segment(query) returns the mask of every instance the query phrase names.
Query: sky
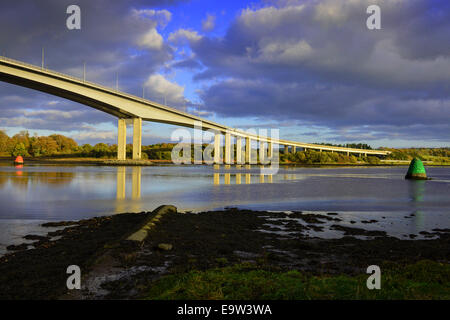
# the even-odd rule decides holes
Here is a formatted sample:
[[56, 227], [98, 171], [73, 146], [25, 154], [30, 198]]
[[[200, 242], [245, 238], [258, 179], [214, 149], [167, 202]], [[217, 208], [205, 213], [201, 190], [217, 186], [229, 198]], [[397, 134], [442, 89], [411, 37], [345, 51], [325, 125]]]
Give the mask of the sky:
[[[350, 143], [367, 143], [374, 147], [450, 147], [450, 0], [265, 0], [261, 1], [155, 0], [4, 0], [0, 12], [0, 54], [40, 66], [44, 47], [46, 68], [82, 78], [85, 63], [87, 80], [115, 88], [117, 77], [120, 90], [171, 106], [223, 124], [242, 129], [279, 129], [280, 138], [305, 142]], [[117, 118], [84, 105], [29, 89], [0, 82], [0, 129], [11, 135], [24, 130], [41, 135], [60, 133], [74, 138], [79, 144], [104, 142], [112, 144], [117, 142]], [[175, 126], [146, 122], [143, 126], [143, 144], [169, 142]], [[81, 30], [69, 30], [66, 26], [67, 6], [77, 4], [81, 10]], [[369, 30], [366, 25], [368, 5], [377, 4], [381, 10], [381, 30]]]

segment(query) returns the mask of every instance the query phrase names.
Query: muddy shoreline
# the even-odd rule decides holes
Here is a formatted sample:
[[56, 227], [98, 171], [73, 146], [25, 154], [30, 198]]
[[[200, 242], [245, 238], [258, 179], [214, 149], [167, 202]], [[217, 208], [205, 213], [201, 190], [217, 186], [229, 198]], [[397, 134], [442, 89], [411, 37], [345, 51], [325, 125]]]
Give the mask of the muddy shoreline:
[[[376, 220], [360, 221], [368, 228], [354, 227], [342, 224], [338, 213], [319, 214], [296, 212], [285, 213], [243, 210], [229, 208], [222, 211], [211, 211], [198, 213], [170, 212], [159, 218], [145, 240], [141, 243], [126, 240], [128, 236], [140, 228], [143, 224], [154, 216], [153, 212], [130, 213], [71, 222], [50, 223], [43, 226], [52, 227], [59, 226], [65, 229], [49, 233], [47, 237], [27, 235], [25, 239], [34, 240], [35, 249], [27, 250], [23, 247], [9, 248], [16, 250], [0, 258], [0, 299], [142, 299], [154, 281], [166, 275], [185, 273], [194, 270], [208, 270], [212, 268], [232, 266], [237, 264], [248, 263], [279, 271], [295, 270], [314, 275], [341, 275], [357, 276], [365, 273], [367, 266], [392, 264], [405, 266], [425, 259], [446, 264], [450, 263], [450, 229], [437, 229], [421, 234], [426, 239], [414, 240], [415, 234], [407, 240], [395, 238], [379, 230], [372, 230], [371, 226], [378, 224]], [[73, 264], [81, 266], [83, 289], [70, 292], [66, 288], [66, 267]], [[320, 237], [320, 232], [340, 232], [340, 238], [328, 239]]]

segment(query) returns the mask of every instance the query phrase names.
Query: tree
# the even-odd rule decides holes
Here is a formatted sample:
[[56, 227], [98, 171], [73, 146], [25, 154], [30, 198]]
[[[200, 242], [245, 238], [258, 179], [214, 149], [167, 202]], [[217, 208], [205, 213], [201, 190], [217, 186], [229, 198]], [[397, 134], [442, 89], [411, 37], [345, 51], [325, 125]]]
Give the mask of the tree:
[[108, 145], [104, 143], [98, 143], [93, 147], [92, 154], [96, 157], [105, 157], [109, 155], [110, 153], [110, 149]]
[[83, 156], [92, 156], [92, 152], [93, 148], [90, 144], [84, 144], [81, 148], [81, 152]]
[[25, 147], [24, 143], [20, 142], [14, 146], [14, 147], [11, 153], [13, 157], [20, 156], [24, 156], [28, 155], [28, 153]]
[[62, 135], [54, 134], [49, 137], [51, 138], [56, 142], [57, 146], [57, 151], [65, 153], [71, 153], [77, 149], [78, 145], [72, 138], [66, 137]]
[[30, 136], [28, 132], [29, 131], [22, 131], [12, 137], [13, 142], [14, 140], [14, 145], [16, 145], [18, 143], [23, 143], [24, 146], [27, 151], [30, 145]]
[[54, 139], [53, 139], [49, 137], [39, 137], [37, 138], [32, 140], [30, 148], [30, 151], [33, 156], [50, 156], [57, 152], [58, 150], [58, 146]]
[[381, 162], [379, 158], [374, 156], [368, 156], [367, 159], [368, 163], [371, 164], [379, 164]]
[[0, 152], [7, 152], [8, 150], [8, 146], [10, 138], [9, 137], [3, 130], [0, 130]]

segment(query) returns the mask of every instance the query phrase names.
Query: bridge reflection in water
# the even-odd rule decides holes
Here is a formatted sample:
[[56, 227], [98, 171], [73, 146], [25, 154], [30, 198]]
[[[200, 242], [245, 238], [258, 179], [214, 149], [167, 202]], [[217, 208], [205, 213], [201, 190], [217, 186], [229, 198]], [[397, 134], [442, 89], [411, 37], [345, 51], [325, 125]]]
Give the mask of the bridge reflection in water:
[[[226, 170], [230, 170], [232, 167], [234, 171], [239, 171], [244, 170], [248, 172], [213, 172], [213, 184], [217, 186], [218, 185], [235, 185], [248, 184], [269, 183], [273, 183], [276, 176], [275, 181], [294, 180], [300, 178], [295, 174], [266, 174], [262, 173], [261, 167], [257, 167], [259, 173], [253, 172], [249, 172], [253, 167], [249, 165], [241, 166], [234, 166], [226, 165], [222, 167]], [[214, 169], [216, 171], [220, 171], [220, 166], [215, 164]]]
[[[132, 182], [131, 199], [135, 200], [140, 199], [141, 195], [141, 182], [142, 168], [138, 166], [131, 168], [132, 176]], [[117, 200], [126, 199], [126, 177], [127, 167], [117, 167], [117, 191], [116, 196]]]
[[[270, 183], [274, 183], [274, 176], [276, 177], [276, 181], [291, 180], [297, 180], [297, 174], [277, 174], [279, 175], [246, 172], [235, 172], [231, 173], [223, 172], [213, 172], [213, 185], [236, 185], [247, 184]], [[120, 166], [116, 168], [117, 175], [116, 200], [123, 200], [128, 199], [137, 200], [141, 199], [142, 167], [138, 166], [130, 167]], [[131, 173], [131, 197], [127, 195], [127, 174]], [[250, 166], [232, 166], [233, 170], [249, 170], [253, 168]], [[214, 166], [214, 171], [218, 171], [221, 166]], [[227, 165], [222, 167], [228, 170], [232, 167]]]
[[[259, 183], [273, 183], [273, 176], [271, 173], [270, 175], [245, 173], [241, 174], [242, 173], [237, 173], [233, 174], [229, 173], [213, 173], [213, 185], [221, 185], [221, 176], [223, 176], [223, 182], [222, 184], [226, 185], [230, 185], [237, 184], [235, 185], [246, 184], [251, 184]], [[285, 178], [292, 175], [284, 175]], [[252, 174], [255, 177], [252, 181]], [[234, 179], [231, 178], [234, 177]]]
[[116, 212], [124, 212], [128, 211], [135, 212], [141, 211], [142, 207], [140, 202], [141, 194], [141, 185], [142, 167], [136, 166], [131, 168], [131, 199], [136, 201], [124, 201], [127, 197], [127, 190], [126, 185], [127, 175], [127, 167], [117, 167], [117, 173], [116, 202]]

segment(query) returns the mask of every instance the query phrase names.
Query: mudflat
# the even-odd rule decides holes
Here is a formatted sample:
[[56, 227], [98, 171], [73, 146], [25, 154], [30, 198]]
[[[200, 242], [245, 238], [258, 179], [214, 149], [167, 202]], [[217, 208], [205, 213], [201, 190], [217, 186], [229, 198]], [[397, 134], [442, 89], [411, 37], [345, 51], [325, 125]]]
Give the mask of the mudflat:
[[[294, 212], [290, 213], [243, 210], [229, 208], [222, 211], [211, 211], [196, 213], [169, 212], [160, 218], [142, 243], [127, 241], [127, 237], [153, 216], [151, 212], [129, 213], [77, 221], [68, 221], [46, 224], [50, 226], [66, 226], [62, 230], [50, 233], [48, 237], [40, 238], [27, 235], [28, 240], [35, 238], [34, 249], [25, 250], [23, 246], [0, 258], [0, 299], [41, 299], [74, 298], [78, 299], [93, 298], [137, 299], [162, 297], [164, 278], [192, 274], [192, 272], [208, 272], [212, 270], [242, 274], [252, 269], [279, 275], [288, 272], [298, 272], [307, 277], [328, 279], [343, 276], [353, 279], [367, 278], [366, 270], [369, 265], [379, 265], [382, 270], [397, 270], [400, 274], [403, 268], [425, 261], [448, 271], [450, 259], [450, 229], [436, 229], [419, 235], [421, 239], [411, 240], [418, 235], [411, 235], [409, 240], [399, 239], [369, 227], [378, 224], [376, 220], [362, 221], [368, 228], [355, 228], [340, 223], [339, 213], [332, 212], [325, 214]], [[82, 290], [68, 291], [66, 287], [66, 268], [70, 265], [79, 265], [82, 271]], [[450, 286], [449, 272], [443, 272], [443, 278], [438, 278], [438, 288], [433, 288], [429, 298], [446, 298], [440, 293]], [[319, 235], [331, 231], [340, 233], [338, 238], [328, 239]], [[418, 274], [418, 280], [423, 282], [424, 274]], [[156, 295], [150, 294], [155, 287], [159, 288]], [[184, 292], [182, 298], [192, 298]], [[165, 297], [178, 298], [176, 294]]]

